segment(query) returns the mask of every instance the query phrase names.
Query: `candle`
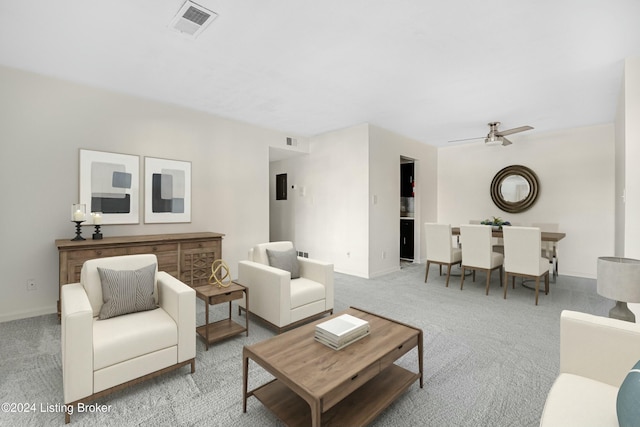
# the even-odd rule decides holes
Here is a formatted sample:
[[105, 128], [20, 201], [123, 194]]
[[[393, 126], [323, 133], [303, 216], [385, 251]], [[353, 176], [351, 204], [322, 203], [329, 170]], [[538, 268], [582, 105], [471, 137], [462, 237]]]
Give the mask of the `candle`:
[[79, 209], [75, 211], [73, 215], [74, 221], [84, 221], [85, 219], [85, 214]]
[[102, 222], [102, 218], [100, 213], [98, 212], [94, 212], [96, 213], [92, 213], [93, 219], [93, 223], [96, 225], [100, 225]]

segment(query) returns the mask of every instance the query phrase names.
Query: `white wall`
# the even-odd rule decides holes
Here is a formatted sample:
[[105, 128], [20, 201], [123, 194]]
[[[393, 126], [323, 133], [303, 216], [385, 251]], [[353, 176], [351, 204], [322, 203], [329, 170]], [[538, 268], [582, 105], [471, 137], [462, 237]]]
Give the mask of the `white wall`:
[[[225, 233], [223, 256], [236, 272], [238, 260], [245, 259], [248, 248], [255, 243], [268, 240], [268, 172], [269, 146], [283, 146], [287, 135], [187, 109], [92, 88], [7, 68], [0, 67], [0, 181], [2, 185], [2, 209], [0, 213], [0, 233], [2, 244], [0, 291], [0, 321], [55, 312], [58, 295], [58, 254], [53, 240], [74, 237], [74, 227], [68, 219], [71, 204], [78, 201], [79, 148], [139, 155], [142, 175], [144, 156], [192, 161], [192, 222], [188, 224], [143, 224], [133, 225], [103, 226], [104, 236], [210, 231]], [[38, 291], [26, 292], [26, 280], [36, 279]]]
[[[498, 216], [515, 223], [528, 224], [536, 222], [559, 223], [561, 231], [566, 233], [566, 238], [560, 242], [559, 266], [560, 274], [583, 277], [596, 278], [597, 257], [614, 254], [614, 124], [601, 125], [546, 133], [530, 132], [513, 137], [514, 144], [506, 147], [489, 146], [479, 143], [441, 148], [438, 153], [438, 221], [459, 225], [473, 219], [483, 219]], [[490, 184], [495, 174], [502, 168], [514, 164], [529, 166], [537, 175], [541, 186], [537, 202], [528, 211], [518, 214], [509, 214], [498, 209], [493, 203], [490, 196]]]
[[[298, 250], [308, 252], [309, 256], [333, 262], [336, 271], [363, 277], [373, 277], [399, 269], [400, 187], [400, 155], [416, 159], [417, 198], [416, 205], [416, 226], [415, 235], [417, 260], [424, 251], [420, 224], [427, 220], [435, 220], [436, 210], [435, 206], [437, 149], [377, 127], [363, 124], [310, 138], [308, 155], [270, 163], [271, 193], [275, 186], [275, 174], [288, 173], [289, 195], [287, 201], [277, 201], [271, 194], [271, 240], [293, 240]], [[296, 185], [297, 189], [292, 191], [290, 185]]]
[[[287, 173], [289, 189], [288, 200], [284, 202], [271, 200], [271, 240], [292, 240], [299, 251], [308, 252], [310, 257], [334, 263], [335, 271], [362, 277], [368, 276], [368, 224], [369, 220], [368, 203], [368, 125], [364, 124], [309, 138], [309, 154], [272, 163], [270, 169], [270, 180], [274, 180], [276, 174]], [[297, 186], [296, 190], [291, 190], [292, 185]], [[288, 220], [293, 227], [286, 226]]]
[[374, 277], [399, 269], [400, 215], [400, 157], [404, 156], [415, 160], [415, 172], [416, 188], [414, 230], [414, 260], [420, 261], [426, 258], [425, 240], [422, 236], [422, 223], [436, 220], [437, 164], [437, 149], [393, 132], [374, 126], [370, 126], [370, 149], [369, 153], [370, 175], [369, 185], [370, 189], [370, 221], [369, 228], [370, 256], [369, 277]]
[[[640, 169], [637, 164], [640, 158], [640, 57], [625, 60], [624, 89], [623, 95], [624, 99], [623, 123], [624, 129], [623, 143], [624, 147], [624, 183], [625, 194], [624, 205], [624, 257], [640, 259], [640, 220]], [[620, 188], [617, 193], [621, 193]]]

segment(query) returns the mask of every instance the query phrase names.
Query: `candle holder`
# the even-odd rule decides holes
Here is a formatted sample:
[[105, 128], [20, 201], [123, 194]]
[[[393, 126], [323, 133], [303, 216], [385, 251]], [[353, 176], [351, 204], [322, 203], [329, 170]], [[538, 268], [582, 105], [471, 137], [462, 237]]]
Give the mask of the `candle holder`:
[[99, 240], [103, 238], [103, 236], [100, 231], [101, 226], [102, 222], [102, 212], [92, 212], [91, 215], [93, 224], [95, 228], [95, 231], [91, 238], [94, 240]]
[[102, 233], [100, 231], [101, 225], [99, 224], [94, 224], [95, 230], [94, 234], [92, 235], [92, 239], [95, 240], [101, 240], [103, 237]]
[[76, 236], [72, 239], [70, 240], [74, 241], [78, 241], [87, 240], [81, 236], [81, 224], [85, 221], [83, 220], [80, 221], [71, 221], [74, 222], [76, 225]]
[[81, 225], [86, 219], [86, 204], [76, 203], [71, 205], [71, 221], [76, 224], [76, 236], [70, 240], [75, 241], [85, 240], [81, 235]]
[[72, 204], [71, 211], [71, 221], [75, 222], [79, 221], [82, 222], [86, 220], [86, 206], [85, 204], [75, 203], [77, 204]]

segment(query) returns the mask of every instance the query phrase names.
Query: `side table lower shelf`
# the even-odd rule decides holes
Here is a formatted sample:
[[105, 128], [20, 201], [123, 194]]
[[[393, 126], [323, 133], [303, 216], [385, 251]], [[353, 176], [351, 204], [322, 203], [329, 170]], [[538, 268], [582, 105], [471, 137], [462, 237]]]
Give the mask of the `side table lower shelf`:
[[[357, 426], [362, 426], [370, 423], [416, 381], [420, 378], [420, 374], [409, 371], [397, 365], [393, 364], [356, 390], [326, 412], [322, 414], [322, 426], [340, 425]], [[288, 426], [311, 426], [311, 415], [309, 404], [279, 380], [274, 380], [253, 391], [253, 395], [266, 407]]]
[[206, 342], [208, 337], [208, 344], [210, 344], [247, 331], [247, 328], [230, 319], [224, 319], [219, 321], [197, 327], [196, 331]]

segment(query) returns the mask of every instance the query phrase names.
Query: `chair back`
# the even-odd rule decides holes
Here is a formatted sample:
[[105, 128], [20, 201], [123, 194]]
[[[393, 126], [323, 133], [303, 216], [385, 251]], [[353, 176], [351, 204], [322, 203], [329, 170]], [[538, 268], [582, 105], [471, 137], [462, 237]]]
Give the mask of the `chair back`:
[[535, 227], [526, 227], [510, 226], [508, 227], [503, 227], [503, 235], [505, 252], [504, 267], [506, 271], [530, 275], [539, 275], [541, 255], [541, 232], [539, 228]]
[[250, 249], [249, 252], [248, 259], [251, 261], [266, 265], [269, 265], [269, 260], [266, 251], [267, 249], [277, 251], [285, 251], [294, 248], [293, 242], [287, 241], [281, 241], [279, 242], [272, 242], [259, 244]]
[[[158, 270], [156, 254], [138, 254], [136, 255], [130, 255], [100, 258], [89, 260], [84, 263], [81, 270], [81, 276], [80, 281], [86, 292], [93, 311], [93, 317], [98, 316], [103, 303], [102, 286], [97, 267], [121, 271], [126, 270], [136, 270], [150, 265], [156, 263], [156, 274]], [[154, 282], [154, 296], [156, 303], [158, 302], [157, 281], [157, 273]]]
[[453, 262], [452, 247], [452, 240], [451, 224], [425, 223], [426, 253], [427, 260], [432, 261], [448, 263]]
[[460, 226], [460, 236], [462, 248], [462, 263], [464, 266], [484, 268], [492, 268], [492, 227], [487, 225], [468, 224], [464, 224]]

